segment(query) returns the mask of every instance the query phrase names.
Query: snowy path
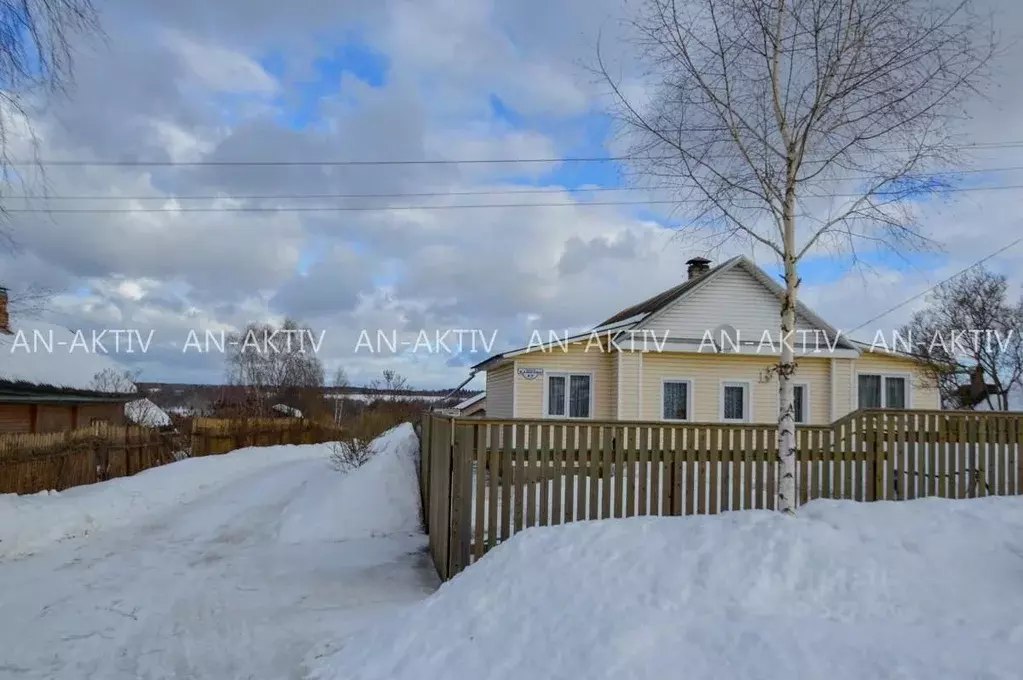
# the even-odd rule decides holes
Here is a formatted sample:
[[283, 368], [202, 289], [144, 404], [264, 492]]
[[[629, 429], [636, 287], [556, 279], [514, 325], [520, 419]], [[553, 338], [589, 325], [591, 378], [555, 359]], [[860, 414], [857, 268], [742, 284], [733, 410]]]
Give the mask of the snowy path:
[[322, 457], [274, 465], [209, 491], [191, 502], [150, 515], [127, 527], [60, 543], [36, 555], [0, 563], [0, 678], [111, 679], [125, 678], [302, 678], [302, 663], [311, 648], [326, 638], [338, 639], [361, 628], [377, 616], [419, 600], [437, 588], [436, 576], [424, 551], [425, 537], [414, 534], [346, 541], [308, 541], [290, 544], [280, 540], [280, 528], [292, 504], [309, 505], [309, 493], [326, 493], [333, 474]]

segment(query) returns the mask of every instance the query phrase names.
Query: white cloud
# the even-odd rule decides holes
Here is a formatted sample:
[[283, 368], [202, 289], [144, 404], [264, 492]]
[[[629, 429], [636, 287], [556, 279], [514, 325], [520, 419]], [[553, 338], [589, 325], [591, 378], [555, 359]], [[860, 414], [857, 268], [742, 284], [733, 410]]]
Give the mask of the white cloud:
[[[353, 168], [293, 167], [47, 168], [47, 193], [155, 198], [63, 203], [59, 206], [131, 208], [123, 214], [17, 215], [10, 224], [23, 249], [17, 257], [0, 253], [0, 276], [50, 286], [63, 293], [52, 301], [52, 319], [70, 325], [152, 328], [158, 341], [151, 355], [133, 358], [149, 379], [218, 380], [224, 374], [222, 357], [181, 353], [189, 329], [237, 329], [249, 321], [295, 314], [327, 332], [326, 363], [344, 365], [356, 383], [393, 366], [420, 385], [453, 386], [468, 374], [464, 368], [447, 366], [448, 356], [371, 356], [355, 351], [360, 329], [393, 329], [405, 334], [451, 326], [499, 331], [499, 342], [514, 343], [535, 326], [558, 329], [593, 323], [686, 277], [684, 262], [700, 245], [610, 206], [357, 212], [186, 212], [193, 207], [309, 205], [367, 206], [490, 203], [573, 203], [582, 197], [551, 186], [551, 193], [372, 199], [190, 200], [174, 196], [504, 191], [524, 188], [506, 181], [508, 173], [536, 179], [552, 167], [407, 165]], [[505, 3], [463, 0], [382, 3], [143, 2], [109, 11], [111, 49], [82, 57], [75, 97], [36, 120], [42, 156], [192, 160], [367, 158], [412, 159], [558, 156], [578, 130], [552, 132], [552, 125], [602, 105], [582, 64], [591, 63], [598, 28], [613, 45], [615, 25], [606, 19], [620, 5], [609, 0]], [[892, 270], [844, 275], [830, 285], [803, 286], [803, 299], [839, 327], [847, 328], [955, 272], [1021, 233], [1017, 191], [957, 195], [956, 204], [929, 206], [923, 217], [926, 232], [947, 247], [940, 271]], [[277, 81], [256, 59], [283, 44], [305, 78], [325, 47], [312, 37], [357, 27], [390, 61], [386, 85], [375, 89], [345, 73], [325, 80], [310, 127], [280, 124], [296, 111], [274, 108], [303, 94], [288, 75]], [[1009, 71], [1000, 104], [984, 105], [969, 129], [977, 139], [1023, 139], [1023, 123], [1013, 113], [1022, 101]], [[489, 106], [494, 93], [521, 114], [538, 116], [536, 129], [493, 119]], [[985, 151], [978, 166], [1018, 165], [1019, 149]], [[1018, 278], [1023, 252], [1022, 247], [992, 261], [992, 266]], [[883, 320], [895, 326], [908, 318], [912, 304]], [[604, 200], [641, 200], [642, 194], [606, 193]], [[719, 261], [739, 251], [730, 243], [711, 255]], [[1023, 173], [1001, 175], [989, 183], [1019, 183]], [[39, 197], [35, 207], [54, 205]]]

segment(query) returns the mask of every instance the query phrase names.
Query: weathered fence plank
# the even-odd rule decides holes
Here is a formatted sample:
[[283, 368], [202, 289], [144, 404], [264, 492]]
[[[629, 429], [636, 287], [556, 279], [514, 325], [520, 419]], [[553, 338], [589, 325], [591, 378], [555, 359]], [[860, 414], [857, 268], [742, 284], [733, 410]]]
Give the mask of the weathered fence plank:
[[[420, 469], [425, 521], [429, 529], [431, 554], [442, 578], [449, 578], [525, 527], [634, 515], [705, 514], [776, 506], [778, 473], [776, 429], [769, 425], [696, 423], [564, 422], [485, 419], [454, 419], [429, 416], [423, 420]], [[1020, 414], [867, 410], [845, 418], [828, 427], [812, 426], [797, 428], [797, 500], [801, 503], [817, 498], [847, 498], [859, 501], [912, 499], [927, 496], [955, 498], [1023, 493], [1023, 419]], [[103, 456], [107, 468], [117, 473], [145, 466], [145, 440], [124, 436], [116, 452]]]

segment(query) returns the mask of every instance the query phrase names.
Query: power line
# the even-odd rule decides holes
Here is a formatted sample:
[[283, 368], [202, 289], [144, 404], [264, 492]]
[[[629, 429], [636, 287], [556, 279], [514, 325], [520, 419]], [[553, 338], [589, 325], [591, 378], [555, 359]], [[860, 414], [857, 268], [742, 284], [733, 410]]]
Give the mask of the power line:
[[[659, 187], [621, 186], [611, 187], [588, 186], [584, 187], [541, 187], [514, 189], [487, 189], [419, 192], [355, 193], [284, 194], [265, 194], [231, 195], [226, 194], [145, 196], [117, 195], [8, 195], [6, 199], [29, 200], [80, 200], [84, 201], [103, 200], [139, 201], [148, 200], [290, 200], [343, 199], [378, 199], [423, 198], [457, 196], [486, 196], [594, 193], [647, 191], [653, 193], [676, 190], [678, 187]], [[906, 180], [920, 180], [957, 175], [1020, 171], [1023, 166], [1006, 166], [991, 168], [983, 168], [914, 174]], [[828, 178], [818, 181], [865, 181], [873, 178], [867, 177], [849, 177], [845, 178]]]
[[[11, 166], [27, 166], [36, 165], [61, 167], [219, 167], [249, 166], [254, 167], [333, 167], [463, 165], [486, 165], [570, 163], [603, 163], [636, 160], [673, 160], [676, 156], [652, 157], [610, 156], [582, 156], [575, 157], [498, 158], [454, 159], [363, 159], [339, 160], [209, 160], [187, 161], [159, 160], [127, 160], [42, 159], [32, 162], [10, 162]], [[1018, 148], [1023, 147], [1023, 139], [1003, 142], [979, 142], [952, 147], [956, 150]]]
[[894, 306], [875, 316], [845, 334], [850, 335], [862, 329], [872, 323], [916, 300], [934, 290], [940, 286], [953, 280], [989, 260], [1023, 242], [1022, 236], [981, 259], [966, 267], [949, 277], [931, 286], [923, 291], [908, 298]]
[[[629, 206], [671, 205], [700, 203], [703, 199], [663, 199], [665, 200], [550, 202], [457, 204], [445, 205], [337, 206], [245, 206], [129, 208], [8, 208], [3, 211], [8, 214], [28, 214], [35, 213], [58, 214], [132, 214], [155, 213], [246, 213], [331, 212], [378, 212], [432, 210], [489, 209], [572, 207]], [[945, 188], [933, 190], [934, 194], [986, 191], [1016, 190], [1023, 189], [1023, 184], [997, 186]], [[808, 197], [813, 199], [836, 198], [857, 198], [863, 195], [859, 193], [844, 194], [820, 194]], [[872, 195], [880, 199], [886, 196], [907, 197], [913, 192], [907, 191], [892, 192], [876, 192]]]

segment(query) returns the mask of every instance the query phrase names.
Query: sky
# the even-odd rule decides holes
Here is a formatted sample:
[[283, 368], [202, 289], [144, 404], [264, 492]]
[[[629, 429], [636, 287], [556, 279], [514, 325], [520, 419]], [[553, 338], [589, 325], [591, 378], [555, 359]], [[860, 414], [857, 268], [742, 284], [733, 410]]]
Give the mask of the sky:
[[[773, 274], [779, 267], [769, 256], [728, 243], [710, 252], [686, 230], [685, 215], [642, 204], [650, 193], [634, 191], [629, 169], [616, 163], [459, 164], [350, 166], [232, 165], [236, 161], [411, 160], [605, 157], [621, 150], [607, 108], [607, 92], [593, 75], [598, 37], [613, 60], [631, 4], [620, 0], [417, 0], [413, 1], [109, 0], [99, 3], [105, 38], [78, 40], [75, 85], [66, 98], [47, 98], [29, 111], [35, 146], [22, 134], [9, 138], [13, 158], [175, 162], [174, 166], [26, 166], [5, 192], [5, 208], [116, 208], [118, 213], [11, 212], [7, 225], [17, 247], [0, 249], [0, 281], [15, 291], [37, 286], [54, 292], [42, 315], [71, 329], [134, 329], [153, 339], [146, 353], [118, 353], [117, 359], [149, 381], [218, 382], [224, 378], [224, 355], [185, 348], [192, 332], [205, 336], [291, 316], [324, 335], [320, 355], [329, 373], [342, 366], [353, 383], [364, 383], [391, 367], [423, 389], [456, 386], [487, 353], [527, 344], [532, 329], [576, 329], [594, 325], [620, 309], [682, 281], [686, 260], [698, 254], [719, 261], [744, 251]], [[921, 198], [923, 232], [937, 245], [934, 252], [902, 258], [866, 256], [857, 267], [842, 253], [812, 253], [801, 266], [802, 299], [836, 328], [848, 329], [911, 297], [1023, 234], [1018, 191], [1006, 190]], [[970, 142], [1023, 141], [1023, 89], [1011, 67], [1023, 54], [1017, 36], [1007, 32], [987, 97], [971, 99], [963, 133]], [[976, 151], [976, 168], [1023, 167], [1022, 149]], [[988, 262], [1019, 290], [1023, 245]], [[1008, 0], [990, 0], [1002, 27], [1020, 26], [1023, 9]], [[969, 175], [976, 185], [1023, 184], [1023, 170]], [[870, 326], [888, 329], [905, 322], [922, 298]], [[479, 331], [446, 338], [450, 351], [437, 351], [436, 336], [447, 328]], [[348, 207], [344, 210], [278, 211], [278, 207]], [[483, 203], [505, 207], [441, 209], [445, 206]], [[586, 205], [597, 201], [631, 201], [639, 205]], [[378, 339], [400, 337], [397, 353]], [[401, 349], [425, 336], [432, 346]], [[283, 198], [358, 194], [358, 198]]]

